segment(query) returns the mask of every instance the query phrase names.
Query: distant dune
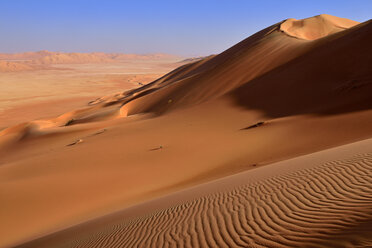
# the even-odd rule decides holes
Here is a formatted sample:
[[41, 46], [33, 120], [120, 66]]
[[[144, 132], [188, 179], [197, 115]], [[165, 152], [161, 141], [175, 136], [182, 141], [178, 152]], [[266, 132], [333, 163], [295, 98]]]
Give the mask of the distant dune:
[[372, 45], [372, 21], [361, 23], [328, 15], [320, 15], [302, 20], [286, 19], [256, 33], [220, 54], [191, 61], [156, 80], [140, 87], [93, 99], [84, 108], [73, 110], [55, 117], [25, 122], [0, 131], [0, 177], [3, 202], [0, 206], [0, 245], [26, 247], [271, 247], [369, 247], [372, 243], [371, 181], [372, 125]]
[[161, 59], [167, 59], [175, 57], [174, 55], [160, 54], [139, 55], [135, 54], [117, 54], [95, 53], [53, 53], [55, 54], [48, 55], [32, 61], [33, 63], [48, 64], [58, 64], [81, 63], [108, 63], [123, 60], [131, 60], [136, 59], [140, 60]]
[[84, 63], [98, 63], [111, 62], [114, 60], [105, 54], [94, 54], [86, 53], [88, 54], [80, 53], [56, 53], [54, 54], [48, 55], [32, 61], [33, 63], [42, 64], [63, 64]]
[[174, 55], [164, 54], [147, 54], [143, 55], [139, 54], [105, 53], [100, 53], [96, 52], [92, 53], [67, 53], [44, 51], [37, 52], [30, 52], [10, 54], [4, 53], [0, 54], [0, 71], [3, 72], [28, 71], [32, 70], [49, 69], [51, 65], [60, 64], [83, 64], [106, 63], [119, 63], [124, 61], [133, 60], [168, 60], [178, 58]]
[[0, 72], [12, 72], [23, 71], [34, 70], [36, 67], [22, 63], [16, 62], [0, 61]]
[[0, 53], [0, 59], [3, 60], [32, 60], [41, 58], [47, 56], [55, 54], [56, 53], [44, 50], [43, 51], [33, 52], [15, 53]]
[[97, 63], [114, 62], [120, 60], [137, 59], [141, 60], [158, 59], [163, 59], [176, 58], [177, 56], [166, 54], [147, 54], [143, 55], [139, 54], [132, 54], [110, 53], [100, 53], [96, 52], [92, 53], [66, 53], [60, 52], [40, 51], [38, 52], [30, 52], [10, 54], [0, 54], [0, 60], [10, 61], [15, 60], [20, 63], [52, 64], [58, 64], [81, 63]]
[[156, 53], [154, 54], [143, 54], [145, 55], [137, 54], [110, 54], [109, 56], [113, 59], [117, 60], [136, 59], [146, 60], [153, 59], [165, 59], [176, 58], [180, 56], [171, 55], [171, 54]]

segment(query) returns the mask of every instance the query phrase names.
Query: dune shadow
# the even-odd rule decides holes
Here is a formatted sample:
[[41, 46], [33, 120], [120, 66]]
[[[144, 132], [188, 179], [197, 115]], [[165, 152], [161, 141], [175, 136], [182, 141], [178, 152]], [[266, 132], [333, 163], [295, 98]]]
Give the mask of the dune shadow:
[[300, 56], [246, 83], [229, 93], [235, 103], [248, 109], [257, 109], [262, 111], [266, 116], [274, 118], [296, 115], [306, 114], [327, 115], [366, 110], [372, 108], [372, 72], [369, 67], [372, 63], [372, 49], [370, 45], [372, 41], [372, 20], [340, 37], [335, 37], [329, 41], [325, 42], [320, 41], [317, 46]]
[[158, 146], [160, 147], [156, 147], [148, 150], [149, 151], [153, 151], [162, 150], [163, 148], [163, 146]]
[[267, 123], [264, 122], [262, 121], [260, 122], [258, 122], [254, 124], [241, 129], [239, 130], [246, 130], [256, 128], [261, 126]]

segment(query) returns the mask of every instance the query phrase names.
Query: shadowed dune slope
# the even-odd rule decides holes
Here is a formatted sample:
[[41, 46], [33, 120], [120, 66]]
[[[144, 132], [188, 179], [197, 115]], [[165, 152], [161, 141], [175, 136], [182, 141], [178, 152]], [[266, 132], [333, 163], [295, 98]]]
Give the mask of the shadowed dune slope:
[[[242, 94], [252, 94], [249, 88], [251, 81], [268, 74], [273, 70], [280, 70], [287, 67], [293, 60], [302, 61], [302, 67], [300, 71], [291, 71], [287, 73], [287, 77], [294, 75], [300, 79], [297, 83], [301, 88], [303, 78], [309, 80], [320, 75], [300, 73], [304, 70], [311, 70], [312, 66], [319, 63], [319, 67], [335, 63], [341, 59], [345, 59], [345, 66], [353, 65], [354, 74], [367, 74], [366, 68], [357, 68], [357, 64], [366, 64], [370, 62], [370, 43], [372, 39], [370, 35], [371, 25], [367, 23], [358, 26], [356, 22], [327, 15], [323, 15], [302, 20], [302, 27], [292, 27], [291, 30], [297, 30], [299, 34], [305, 34], [310, 31], [329, 30], [318, 34], [314, 40], [296, 39], [291, 35], [289, 37], [286, 25], [294, 21], [289, 19], [274, 25], [257, 33], [222, 53], [179, 69], [148, 87], [143, 91], [154, 90], [144, 97], [137, 99], [128, 105], [128, 113], [132, 114], [144, 112], [151, 112], [162, 113], [178, 107], [184, 107], [220, 97], [236, 89]], [[266, 93], [273, 91], [264, 84], [258, 84], [255, 98], [251, 101], [257, 104], [261, 103]], [[326, 74], [333, 78], [333, 85], [341, 87], [345, 83], [337, 80], [344, 75], [338, 75], [336, 64], [334, 68]], [[289, 83], [271, 79], [270, 83], [279, 89], [282, 83], [284, 87]], [[321, 55], [310, 61], [304, 57], [315, 52]], [[296, 95], [296, 91], [279, 90], [282, 98], [285, 93]], [[322, 55], [322, 50], [326, 50], [331, 46], [333, 54]], [[360, 35], [354, 40], [349, 39], [356, 34]], [[327, 88], [323, 89], [317, 89], [321, 95]], [[355, 54], [351, 58], [347, 59], [348, 54]], [[362, 60], [355, 63], [356, 57]], [[173, 104], [166, 104], [171, 100]], [[345, 27], [356, 27], [349, 29]], [[257, 98], [262, 95], [261, 100]], [[339, 55], [333, 58], [334, 54]], [[252, 108], [256, 107], [252, 103]]]
[[259, 109], [271, 117], [278, 117], [302, 114], [333, 114], [363, 110], [372, 108], [372, 72], [370, 66], [372, 62], [372, 20], [353, 28], [321, 40], [318, 45], [305, 54], [280, 67], [273, 70], [268, 73], [245, 84], [234, 91], [231, 95], [239, 105], [251, 109]]
[[222, 247], [366, 247], [372, 245], [372, 186], [372, 139], [266, 166], [249, 172], [236, 175], [140, 205], [123, 211], [20, 246], [19, 247]]

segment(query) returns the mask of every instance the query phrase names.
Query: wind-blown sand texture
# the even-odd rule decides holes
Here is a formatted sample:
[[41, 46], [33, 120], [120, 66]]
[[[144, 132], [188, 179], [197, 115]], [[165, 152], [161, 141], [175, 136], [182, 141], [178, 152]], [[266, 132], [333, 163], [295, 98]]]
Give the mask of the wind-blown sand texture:
[[54, 117], [34, 120], [11, 126], [0, 131], [0, 220], [0, 246], [53, 247], [63, 246], [110, 247], [183, 246], [199, 247], [232, 246], [265, 247], [354, 246], [368, 247], [371, 227], [371, 163], [370, 154], [372, 131], [372, 74], [369, 66], [372, 62], [372, 21], [359, 23], [327, 15], [322, 15], [298, 21], [289, 19], [271, 26], [251, 36], [220, 54], [203, 58], [181, 66], [149, 84], [117, 93], [91, 99], [86, 106]]
[[273, 164], [203, 185], [128, 209], [123, 211], [21, 246], [19, 247], [359, 247], [372, 245], [372, 206], [372, 139], [361, 142]]

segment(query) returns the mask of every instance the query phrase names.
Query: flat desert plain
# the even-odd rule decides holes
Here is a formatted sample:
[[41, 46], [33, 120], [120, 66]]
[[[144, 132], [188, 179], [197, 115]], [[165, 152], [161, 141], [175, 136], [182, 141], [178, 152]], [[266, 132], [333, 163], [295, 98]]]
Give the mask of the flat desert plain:
[[[372, 21], [362, 23], [342, 18], [324, 14], [301, 20], [286, 19], [260, 31], [221, 53], [181, 64], [149, 64], [149, 73], [141, 76], [144, 85], [139, 84], [138, 67], [128, 78], [116, 73], [125, 73], [129, 69], [108, 65], [75, 65], [75, 72], [66, 71], [67, 64], [59, 64], [58, 68], [37, 77], [51, 77], [57, 79], [55, 89], [46, 82], [38, 82], [49, 90], [24, 87], [34, 92], [21, 94], [39, 95], [48, 104], [33, 113], [32, 103], [22, 102], [32, 117], [12, 120], [0, 133], [0, 246], [9, 247], [372, 247], [372, 241], [372, 59]], [[62, 56], [25, 65], [35, 68], [51, 61], [71, 61]], [[1, 117], [6, 120], [20, 112], [20, 105]], [[174, 70], [152, 81], [150, 75], [166, 73], [174, 65]], [[61, 99], [47, 98], [61, 92]], [[18, 77], [15, 71], [3, 77]], [[5, 109], [14, 102], [9, 98]], [[68, 87], [63, 86], [64, 80], [68, 81]]]

